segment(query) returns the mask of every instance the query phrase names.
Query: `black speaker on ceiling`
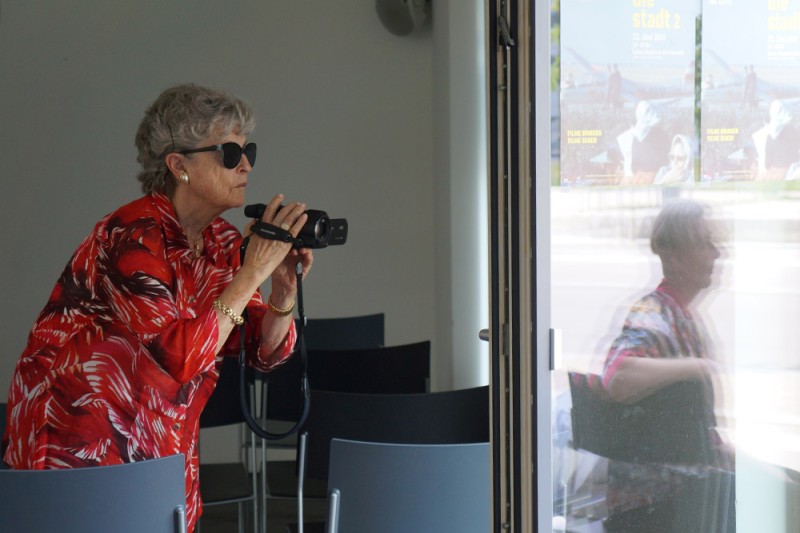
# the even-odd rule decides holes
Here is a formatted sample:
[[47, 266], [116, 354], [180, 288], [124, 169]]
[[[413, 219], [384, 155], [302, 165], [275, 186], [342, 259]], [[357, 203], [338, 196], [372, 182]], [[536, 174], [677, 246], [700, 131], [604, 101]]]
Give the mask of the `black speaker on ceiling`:
[[381, 22], [386, 29], [391, 33], [398, 36], [406, 36], [416, 32], [422, 27], [430, 16], [430, 0], [376, 0], [376, 11]]

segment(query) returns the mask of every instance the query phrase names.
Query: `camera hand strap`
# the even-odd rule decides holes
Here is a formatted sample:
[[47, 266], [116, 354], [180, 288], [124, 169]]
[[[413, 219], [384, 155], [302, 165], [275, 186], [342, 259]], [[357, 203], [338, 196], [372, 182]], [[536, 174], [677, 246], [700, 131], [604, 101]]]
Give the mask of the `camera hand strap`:
[[[256, 235], [268, 240], [274, 240], [282, 242], [295, 244], [299, 241], [293, 237], [289, 231], [271, 224], [257, 220], [251, 227], [251, 231]], [[246, 247], [250, 237], [248, 236], [244, 241], [242, 246], [243, 251]]]

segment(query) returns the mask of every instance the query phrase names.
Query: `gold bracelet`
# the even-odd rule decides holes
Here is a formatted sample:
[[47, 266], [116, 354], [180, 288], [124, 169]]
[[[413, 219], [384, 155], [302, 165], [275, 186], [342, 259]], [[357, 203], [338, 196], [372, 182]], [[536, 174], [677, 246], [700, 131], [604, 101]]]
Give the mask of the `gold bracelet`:
[[215, 299], [212, 304], [213, 308], [220, 311], [225, 315], [229, 317], [235, 325], [240, 326], [245, 322], [242, 316], [236, 314], [231, 308], [224, 304], [218, 299]]
[[272, 303], [271, 298], [271, 294], [267, 303], [269, 311], [275, 315], [281, 317], [287, 316], [291, 314], [295, 306], [295, 301], [293, 301], [291, 305], [287, 308], [283, 309], [276, 306]]

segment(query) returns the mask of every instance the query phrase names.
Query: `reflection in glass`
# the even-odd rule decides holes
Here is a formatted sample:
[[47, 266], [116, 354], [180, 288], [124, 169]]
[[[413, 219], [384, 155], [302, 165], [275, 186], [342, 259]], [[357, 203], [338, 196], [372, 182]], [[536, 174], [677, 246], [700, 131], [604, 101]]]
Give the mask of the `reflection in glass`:
[[[565, 370], [552, 373], [553, 510], [559, 530], [581, 531], [583, 527], [625, 531], [800, 531], [800, 260], [800, 0], [760, 2], [705, 0], [698, 2], [563, 0], [552, 4], [552, 154], [550, 246], [539, 257], [550, 257], [550, 326], [561, 331], [561, 355]], [[653, 107], [649, 128], [666, 128], [666, 142], [657, 173], [637, 174], [621, 140], [645, 139], [647, 107]], [[650, 238], [667, 218], [679, 221], [693, 238], [681, 247], [651, 249]], [[684, 33], [655, 27], [634, 29], [635, 15], [659, 14], [663, 8], [680, 17]], [[689, 206], [706, 206], [697, 218]], [[665, 362], [679, 363], [666, 369], [653, 364]]]
[[[694, 79], [696, 34], [695, 27], [697, 0], [670, 0], [668, 9], [644, 9], [635, 2], [615, 0], [565, 0], [559, 4], [560, 40], [559, 71], [562, 76], [559, 95], [561, 148], [560, 153], [561, 184], [570, 186], [635, 184], [642, 185], [653, 184], [659, 171], [670, 164], [671, 146], [677, 135], [687, 139], [695, 139]], [[694, 181], [694, 170], [691, 166], [687, 175], [681, 176], [682, 181]], [[596, 38], [601, 28], [603, 39]]]
[[[606, 432], [625, 432], [628, 453], [609, 450], [615, 458], [608, 465], [607, 498], [608, 517], [605, 524], [607, 531], [679, 531], [678, 522], [692, 531], [708, 530], [702, 524], [733, 517], [733, 485], [729, 476], [733, 465], [733, 453], [716, 431], [712, 378], [716, 378], [717, 366], [704, 328], [691, 309], [697, 296], [711, 284], [715, 263], [720, 254], [714, 242], [701, 204], [688, 200], [669, 202], [654, 221], [650, 243], [652, 251], [659, 256], [664, 277], [659, 286], [635, 302], [627, 315], [622, 331], [612, 345], [596, 385], [598, 397], [606, 396], [621, 407], [622, 416], [617, 420], [618, 427], [605, 427]], [[678, 440], [695, 427], [702, 428], [677, 458], [672, 452]], [[639, 423], [637, 410], [648, 409], [639, 402], [657, 395], [659, 408], [642, 415], [651, 419]], [[689, 390], [685, 385], [698, 387], [697, 405], [684, 404]], [[660, 433], [660, 439], [652, 440], [652, 432], [638, 442], [645, 426]], [[706, 492], [716, 495], [704, 501], [686, 496]], [[674, 427], [679, 433], [670, 436], [662, 427]], [[702, 450], [689, 457], [689, 451]]]
[[702, 7], [702, 84], [701, 89], [702, 129], [700, 140], [702, 153], [703, 181], [797, 180], [800, 163], [800, 115], [797, 104], [800, 93], [800, 40], [797, 33], [800, 14], [800, 1], [786, 0], [763, 2], [739, 2], [715, 0], [704, 0]]

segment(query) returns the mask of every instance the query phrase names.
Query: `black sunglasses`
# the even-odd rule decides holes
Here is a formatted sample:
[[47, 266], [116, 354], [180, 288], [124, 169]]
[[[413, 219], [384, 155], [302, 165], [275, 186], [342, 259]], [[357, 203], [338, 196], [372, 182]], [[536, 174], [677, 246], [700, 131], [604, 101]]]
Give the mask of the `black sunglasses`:
[[223, 164], [226, 169], [234, 169], [240, 164], [243, 153], [252, 167], [255, 163], [257, 148], [255, 143], [248, 143], [243, 147], [234, 142], [214, 145], [201, 148], [183, 150], [176, 152], [182, 154], [187, 154], [203, 152], [219, 151], [223, 151]]

